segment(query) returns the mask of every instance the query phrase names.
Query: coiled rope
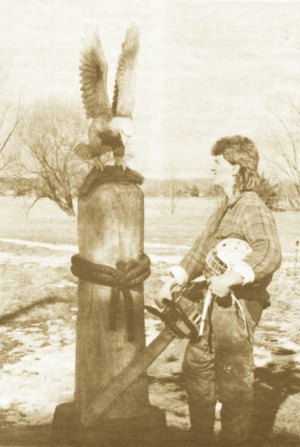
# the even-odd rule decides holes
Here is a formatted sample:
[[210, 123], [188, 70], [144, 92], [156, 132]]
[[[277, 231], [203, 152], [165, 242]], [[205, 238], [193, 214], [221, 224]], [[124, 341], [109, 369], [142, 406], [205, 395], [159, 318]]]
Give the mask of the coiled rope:
[[144, 282], [148, 278], [151, 273], [150, 266], [151, 262], [148, 256], [144, 253], [138, 260], [118, 261], [115, 268], [106, 265], [94, 263], [86, 260], [78, 254], [71, 257], [72, 266], [71, 270], [74, 275], [83, 280], [96, 284], [110, 287], [112, 288], [110, 313], [109, 318], [109, 326], [110, 330], [116, 330], [117, 315], [121, 291], [124, 298], [125, 314], [128, 337], [128, 341], [133, 341], [135, 337], [134, 330], [135, 326], [133, 301], [131, 291]]

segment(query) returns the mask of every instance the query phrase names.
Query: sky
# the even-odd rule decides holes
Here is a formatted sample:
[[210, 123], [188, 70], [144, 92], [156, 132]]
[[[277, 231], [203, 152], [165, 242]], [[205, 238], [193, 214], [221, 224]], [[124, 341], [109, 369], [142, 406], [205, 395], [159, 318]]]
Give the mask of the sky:
[[[138, 65], [134, 119], [134, 134], [130, 141], [128, 150], [135, 156], [127, 164], [149, 178], [209, 176], [211, 163], [209, 153], [212, 145], [219, 137], [238, 134], [246, 135], [256, 142], [261, 153], [268, 154], [269, 149], [265, 142], [265, 134], [275, 111], [281, 109], [284, 100], [299, 96], [300, 54], [300, 1], [236, 2], [181, 0], [22, 0], [0, 0], [0, 69], [5, 75], [5, 91], [1, 94], [4, 101], [19, 101], [28, 104], [37, 99], [56, 96], [80, 106], [79, 61], [85, 38], [93, 29], [98, 28], [109, 66], [108, 93], [112, 96], [115, 72], [121, 44], [128, 26], [133, 22], [139, 26], [141, 43]], [[262, 169], [272, 171], [269, 161], [262, 160]]]

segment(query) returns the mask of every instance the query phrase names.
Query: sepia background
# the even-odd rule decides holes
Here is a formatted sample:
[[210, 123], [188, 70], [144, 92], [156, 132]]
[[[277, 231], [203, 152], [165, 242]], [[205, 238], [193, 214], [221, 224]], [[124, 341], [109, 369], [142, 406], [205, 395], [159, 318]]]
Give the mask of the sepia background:
[[[109, 66], [109, 92], [112, 96], [117, 59], [125, 31], [132, 22], [137, 23], [141, 31], [141, 47], [138, 72], [135, 115], [135, 134], [131, 142], [131, 149], [136, 158], [135, 164], [148, 177], [173, 177], [173, 169], [179, 177], [193, 177], [209, 173], [206, 166], [210, 147], [220, 135], [245, 134], [254, 139], [268, 156], [272, 145], [267, 138], [290, 101], [296, 101], [299, 88], [300, 49], [299, 10], [298, 2], [212, 2], [172, 0], [168, 1], [152, 0], [120, 0], [102, 1], [59, 0], [27, 1], [17, 0], [13, 2], [1, 2], [1, 76], [6, 78], [2, 83], [2, 100], [17, 101], [27, 105], [38, 99], [54, 96], [80, 107], [78, 65], [84, 39], [94, 28], [98, 27]], [[269, 168], [269, 161], [263, 167]]]
[[[274, 212], [282, 245], [283, 263], [271, 286], [272, 306], [266, 310], [257, 332], [255, 354], [257, 393], [264, 396], [268, 417], [260, 434], [268, 446], [299, 446], [300, 370], [299, 300], [300, 246], [300, 4], [296, 1], [254, 1], [136, 0], [15, 0], [11, 2], [0, 0], [0, 249], [1, 282], [0, 287], [0, 339], [2, 350], [0, 361], [0, 446], [11, 440], [20, 443], [46, 434], [57, 404], [72, 399], [74, 388], [76, 301], [76, 280], [69, 271], [70, 256], [78, 251], [76, 213], [78, 188], [90, 168], [72, 156], [72, 148], [86, 135], [87, 127], [80, 96], [79, 69], [80, 55], [88, 36], [98, 28], [109, 67], [108, 90], [111, 99], [119, 52], [127, 28], [134, 22], [140, 28], [140, 39], [133, 135], [126, 150], [128, 165], [145, 176], [145, 250], [152, 260], [152, 275], [145, 285], [145, 301], [151, 304], [170, 266], [179, 261], [203, 227], [219, 196], [211, 181], [210, 147], [219, 137], [240, 134], [255, 140], [261, 156], [260, 171], [264, 179], [259, 192]], [[150, 401], [166, 412], [169, 426], [186, 430], [189, 426], [186, 398], [180, 382], [181, 362], [185, 342], [175, 341], [148, 370]], [[146, 314], [146, 336], [149, 343], [161, 329], [160, 323]], [[50, 167], [45, 178], [45, 163]]]

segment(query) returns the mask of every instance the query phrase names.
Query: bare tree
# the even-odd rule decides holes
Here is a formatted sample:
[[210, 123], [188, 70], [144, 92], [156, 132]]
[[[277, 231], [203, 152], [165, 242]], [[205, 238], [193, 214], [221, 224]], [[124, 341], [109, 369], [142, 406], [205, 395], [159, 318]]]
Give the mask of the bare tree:
[[8, 151], [9, 145], [16, 130], [23, 117], [20, 105], [16, 108], [9, 104], [5, 104], [0, 111], [0, 172], [3, 172], [12, 163], [13, 159], [13, 153]]
[[282, 179], [280, 185], [283, 195], [291, 208], [296, 209], [300, 209], [300, 106], [295, 101], [290, 100], [280, 107], [280, 112], [273, 113], [275, 119], [274, 121], [276, 126], [270, 127], [271, 132], [268, 138], [268, 144], [271, 150], [271, 156], [266, 157], [269, 163], [273, 165], [276, 170], [281, 174]]
[[86, 123], [78, 110], [57, 100], [52, 99], [45, 102], [40, 102], [35, 104], [23, 125], [20, 134], [20, 140], [24, 145], [21, 166], [27, 185], [35, 194], [36, 198], [32, 206], [41, 198], [48, 198], [53, 201], [65, 212], [69, 215], [74, 215], [73, 197], [76, 193], [84, 166], [74, 155], [73, 148], [83, 137], [86, 132]]

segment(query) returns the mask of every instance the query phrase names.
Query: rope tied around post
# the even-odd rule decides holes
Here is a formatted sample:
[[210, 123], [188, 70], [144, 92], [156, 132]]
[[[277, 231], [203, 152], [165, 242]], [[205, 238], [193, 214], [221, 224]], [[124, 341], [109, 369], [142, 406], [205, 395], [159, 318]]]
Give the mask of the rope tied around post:
[[109, 320], [109, 326], [110, 330], [116, 330], [116, 315], [118, 311], [118, 306], [120, 298], [120, 292], [122, 292], [124, 298], [125, 314], [129, 342], [134, 340], [134, 311], [131, 290], [140, 285], [149, 277], [151, 273], [150, 266], [151, 262], [148, 256], [144, 253], [138, 260], [118, 261], [115, 268], [106, 265], [94, 263], [86, 260], [78, 254], [71, 257], [71, 270], [74, 275], [81, 279], [95, 284], [107, 286], [112, 288], [110, 313]]

